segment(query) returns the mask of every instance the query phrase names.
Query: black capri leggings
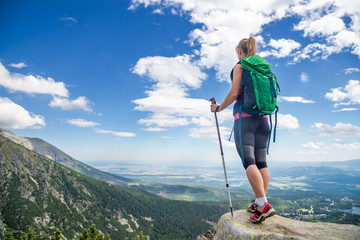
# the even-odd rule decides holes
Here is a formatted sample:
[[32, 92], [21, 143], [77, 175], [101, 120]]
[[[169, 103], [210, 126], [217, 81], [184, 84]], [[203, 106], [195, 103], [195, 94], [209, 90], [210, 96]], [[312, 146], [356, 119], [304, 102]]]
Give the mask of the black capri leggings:
[[[243, 117], [241, 120], [241, 133], [242, 145], [244, 157], [242, 160], [245, 169], [251, 165], [256, 165], [260, 169], [267, 167], [266, 159], [268, 140], [270, 129], [268, 119], [263, 117]], [[236, 147], [238, 152], [241, 158], [241, 152], [239, 140], [239, 119], [234, 122], [234, 135]]]

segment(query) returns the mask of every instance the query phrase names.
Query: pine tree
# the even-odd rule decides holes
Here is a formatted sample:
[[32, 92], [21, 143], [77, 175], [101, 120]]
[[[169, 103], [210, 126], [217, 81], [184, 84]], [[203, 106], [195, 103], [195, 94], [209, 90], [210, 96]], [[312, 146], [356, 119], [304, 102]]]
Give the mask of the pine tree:
[[141, 231], [139, 235], [139, 240], [145, 240], [145, 238], [142, 231]]
[[89, 229], [90, 230], [90, 234], [89, 235], [91, 240], [92, 240], [96, 239], [97, 233], [98, 235], [98, 230], [96, 229], [96, 225], [94, 224], [92, 224]]
[[30, 228], [28, 233], [27, 236], [24, 232], [23, 235], [21, 236], [21, 240], [36, 240], [36, 237], [34, 233], [34, 230]]
[[[132, 238], [132, 240], [145, 240], [145, 237], [142, 231], [141, 231], [138, 236]], [[127, 237], [123, 240], [129, 240], [129, 238]]]
[[103, 236], [104, 237], [102, 233], [98, 233], [100, 234], [97, 234], [95, 240], [103, 240]]
[[[78, 240], [104, 240], [104, 235], [97, 230], [95, 224], [92, 224], [89, 228], [89, 232], [86, 228], [83, 232], [84, 233], [80, 233], [78, 237]], [[106, 234], [105, 239], [106, 240], [111, 240], [109, 234]], [[77, 239], [72, 239], [75, 240]]]
[[88, 233], [86, 229], [85, 228], [84, 232], [79, 234], [78, 239], [79, 240], [85, 240], [90, 239], [88, 237]]
[[56, 229], [56, 231], [55, 235], [51, 237], [51, 240], [61, 240], [61, 231], [58, 229]]

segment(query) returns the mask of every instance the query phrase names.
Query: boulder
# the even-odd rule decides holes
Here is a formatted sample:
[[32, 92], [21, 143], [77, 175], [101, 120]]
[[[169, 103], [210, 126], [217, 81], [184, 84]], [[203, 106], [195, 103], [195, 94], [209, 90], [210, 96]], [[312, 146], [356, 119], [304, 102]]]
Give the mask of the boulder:
[[316, 240], [340, 240], [338, 239], [351, 240], [360, 239], [360, 226], [345, 224], [340, 224], [320, 222], [307, 222], [286, 218], [276, 215], [266, 219], [263, 222], [255, 224], [250, 221], [251, 214], [245, 210], [234, 211], [234, 217], [232, 217], [230, 213], [223, 215], [218, 222], [216, 233], [214, 240], [279, 240], [297, 239]]

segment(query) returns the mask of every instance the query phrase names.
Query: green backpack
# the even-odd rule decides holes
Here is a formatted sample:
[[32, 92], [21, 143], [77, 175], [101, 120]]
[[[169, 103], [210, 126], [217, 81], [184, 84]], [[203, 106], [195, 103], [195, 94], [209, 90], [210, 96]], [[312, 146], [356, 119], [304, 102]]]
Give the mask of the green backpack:
[[[277, 120], [277, 114], [278, 110], [277, 101], [277, 96], [280, 89], [275, 75], [272, 73], [270, 64], [258, 55], [255, 55], [243, 58], [238, 64], [242, 64], [243, 75], [240, 88], [242, 93], [238, 97], [236, 102], [234, 105], [233, 114], [243, 111], [253, 116], [262, 117], [260, 116], [269, 115], [275, 112], [274, 141], [275, 143]], [[270, 123], [271, 127], [269, 136], [268, 147], [270, 142], [272, 127], [272, 121], [270, 116]], [[241, 118], [240, 116], [239, 125], [239, 131], [241, 131]], [[233, 77], [233, 72], [231, 72], [231, 80]]]

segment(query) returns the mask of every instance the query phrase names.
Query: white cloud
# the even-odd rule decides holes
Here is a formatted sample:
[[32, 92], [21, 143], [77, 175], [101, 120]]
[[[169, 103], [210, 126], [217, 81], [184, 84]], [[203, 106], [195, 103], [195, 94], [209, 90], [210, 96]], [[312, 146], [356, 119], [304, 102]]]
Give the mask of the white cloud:
[[308, 74], [307, 74], [303, 72], [302, 72], [300, 76], [301, 83], [302, 82], [309, 82], [309, 79]]
[[345, 74], [350, 74], [356, 72], [360, 72], [360, 69], [358, 68], [348, 68], [344, 70], [343, 70]]
[[135, 137], [136, 135], [135, 133], [127, 132], [121, 132], [106, 130], [98, 129], [94, 129], [96, 133], [103, 134], [108, 134], [118, 137]]
[[325, 94], [325, 98], [333, 102], [336, 102], [333, 107], [339, 107], [337, 106], [343, 105], [360, 104], [360, 81], [358, 80], [349, 80], [346, 86], [344, 87], [340, 87], [331, 89], [330, 92], [329, 92]]
[[332, 54], [334, 49], [330, 47], [328, 47], [324, 44], [316, 43], [311, 43], [301, 50], [300, 50], [294, 54], [294, 57], [292, 61], [290, 61], [290, 64], [294, 64], [301, 61], [301, 60], [308, 59], [311, 61], [315, 61], [319, 59], [320, 58], [325, 59]]
[[345, 25], [342, 19], [333, 15], [328, 14], [322, 17], [320, 16], [313, 15], [304, 19], [295, 26], [294, 27], [295, 30], [303, 30], [304, 32], [304, 36], [308, 36], [312, 37], [317, 36], [330, 36], [334, 34], [339, 32], [345, 28]]
[[316, 150], [320, 148], [320, 147], [313, 142], [309, 142], [305, 144], [302, 144], [302, 147], [309, 149], [316, 149]]
[[[218, 139], [217, 130], [215, 125], [211, 127], [209, 127], [191, 128], [189, 131], [189, 136], [196, 138], [203, 139], [214, 140]], [[222, 137], [229, 136], [231, 131], [232, 130], [225, 127], [219, 126], [219, 129]]]
[[145, 111], [150, 113], [147, 117], [139, 120], [139, 124], [150, 127], [148, 130], [164, 130], [164, 128], [171, 128], [181, 126], [186, 126], [190, 124], [196, 124], [200, 126], [205, 125], [212, 121], [212, 115], [210, 112], [210, 102], [207, 100], [190, 98], [187, 91], [200, 88], [201, 84], [205, 80], [206, 76], [196, 64], [191, 61], [191, 56], [185, 55], [172, 58], [160, 57], [149, 57], [140, 59], [131, 71], [141, 76], [147, 77], [150, 81], [154, 83], [150, 90], [145, 91], [146, 97], [141, 99], [137, 99], [132, 102], [136, 104], [134, 109], [140, 111]]
[[306, 104], [311, 103], [315, 103], [315, 101], [311, 100], [307, 100], [302, 97], [298, 96], [292, 96], [288, 97], [284, 96], [278, 96], [278, 101], [281, 102], [285, 101], [286, 102], [291, 102], [304, 103]]
[[322, 154], [320, 155], [328, 154], [329, 148], [325, 142], [313, 142], [311, 141], [301, 145], [301, 146], [307, 150], [303, 151], [298, 151], [297, 154], [304, 155], [317, 155]]
[[342, 123], [340, 122], [335, 124], [335, 126], [331, 126], [327, 124], [321, 123], [315, 123], [311, 126], [314, 130], [312, 131], [313, 135], [322, 136], [353, 136], [357, 137], [360, 136], [360, 127], [352, 125], [353, 124], [347, 123]]
[[165, 139], [173, 139], [173, 137], [167, 136], [163, 136], [160, 138]]
[[75, 110], [77, 109], [89, 112], [91, 112], [93, 111], [90, 106], [91, 102], [85, 97], [83, 96], [81, 96], [74, 100], [70, 100], [67, 98], [54, 97], [52, 101], [49, 104], [49, 106], [54, 108], [58, 107], [64, 110]]
[[76, 19], [72, 17], [64, 16], [66, 17], [62, 17], [58, 18], [58, 20], [63, 21], [67, 23], [72, 23], [70, 22], [77, 23], [78, 22], [77, 19]]
[[53, 79], [49, 77], [45, 78], [40, 76], [26, 75], [15, 73], [10, 73], [0, 62], [0, 86], [3, 86], [11, 92], [15, 92], [20, 91], [29, 94], [43, 94], [52, 95], [53, 97], [52, 101], [49, 104], [49, 106], [54, 107], [58, 107], [64, 110], [69, 110], [80, 109], [85, 111], [92, 112], [92, 110], [90, 106], [91, 102], [85, 97], [81, 96], [74, 100], [69, 100], [69, 91], [65, 88], [65, 83], [61, 82], [57, 82]]
[[317, 150], [325, 148], [329, 148], [324, 146], [326, 146], [326, 143], [322, 142], [319, 142], [315, 143], [311, 141], [309, 142], [305, 143], [307, 144], [302, 144], [301, 146], [307, 149], [312, 150]]
[[9, 64], [9, 66], [20, 69], [28, 66], [24, 63], [22, 62], [18, 63], [13, 63]]
[[156, 9], [151, 13], [155, 14], [164, 15], [164, 13], [162, 9]]
[[299, 122], [298, 124], [298, 119], [290, 114], [282, 114], [278, 113], [278, 126], [279, 128], [292, 129], [296, 129], [300, 127]]
[[189, 33], [189, 43], [193, 46], [200, 44], [200, 50], [196, 52], [200, 58], [198, 64], [203, 67], [210, 68], [214, 67], [217, 71], [219, 80], [228, 81], [228, 72], [236, 61], [235, 47], [242, 36], [243, 37], [251, 35], [256, 35], [260, 33], [263, 25], [268, 23], [285, 15], [289, 5], [286, 2], [273, 0], [261, 2], [244, 2], [240, 4], [235, 0], [222, 1], [218, 0], [171, 0], [159, 1], [155, 0], [151, 1], [137, 0], [133, 0], [130, 8], [134, 9], [140, 5], [147, 7], [151, 5], [157, 9], [161, 7], [174, 9], [181, 14], [189, 15], [191, 23], [203, 25], [195, 29]]
[[346, 99], [347, 97], [347, 93], [342, 91], [342, 88], [340, 87], [338, 88], [333, 88], [332, 87], [331, 92], [325, 94], [325, 98], [326, 98], [331, 101], [336, 102], [342, 101]]
[[359, 142], [349, 143], [345, 141], [342, 139], [334, 139], [334, 143], [332, 143], [332, 146], [338, 148], [353, 150], [360, 151], [360, 144]]
[[[155, 125], [161, 127], [174, 127], [190, 125], [186, 117], [179, 117], [175, 116], [170, 113], [155, 113], [148, 118], [139, 120], [138, 123], [143, 125], [146, 126], [153, 126]], [[154, 129], [158, 129], [160, 128], [156, 128]]]
[[301, 44], [291, 39], [282, 39], [284, 38], [277, 40], [271, 39], [268, 45], [269, 46], [274, 49], [264, 51], [259, 53], [259, 55], [263, 57], [272, 56], [279, 58], [291, 56], [291, 53], [295, 50], [301, 47]]
[[145, 128], [142, 130], [149, 132], [161, 132], [169, 130], [167, 128], [153, 127], [147, 127], [149, 128]]
[[[319, 58], [327, 58], [330, 54], [338, 53], [344, 49], [350, 49], [353, 54], [360, 56], [360, 50], [359, 17], [360, 2], [348, 0], [346, 1], [338, 1], [326, 0], [322, 1], [310, 0], [305, 4], [300, 1], [292, 6], [290, 12], [301, 17], [301, 21], [294, 26], [294, 30], [304, 31], [304, 36], [317, 37], [322, 40], [323, 40], [324, 44], [312, 43], [305, 47], [303, 51], [299, 51], [295, 58], [295, 62], [305, 58], [308, 58], [313, 60]], [[345, 18], [350, 20], [350, 24], [345, 24], [343, 20]]]
[[338, 110], [334, 110], [331, 112], [343, 112], [346, 111], [344, 112], [352, 111], [356, 111], [360, 109], [358, 108], [343, 108]]
[[69, 119], [65, 121], [68, 123], [68, 124], [80, 127], [94, 127], [98, 125], [99, 125], [101, 124], [92, 121], [88, 121], [84, 119]]
[[4, 128], [18, 129], [33, 128], [40, 128], [46, 125], [44, 116], [34, 114], [29, 112], [21, 106], [13, 102], [9, 98], [0, 98], [0, 126]]
[[309, 150], [307, 151], [300, 151], [296, 152], [297, 154], [304, 155], [315, 155], [324, 154], [328, 154], [328, 152], [322, 151]]
[[[190, 21], [200, 27], [193, 29], [189, 35], [189, 42], [191, 46], [199, 46], [194, 51], [199, 58], [199, 65], [208, 68], [215, 68], [219, 79], [229, 81], [228, 72], [233, 66], [237, 59], [234, 49], [240, 38], [251, 36], [257, 36], [258, 41], [263, 47], [263, 55], [279, 57], [293, 56], [292, 64], [307, 58], [313, 61], [319, 58], [326, 58], [332, 54], [341, 52], [343, 50], [349, 50], [354, 54], [360, 56], [360, 25], [359, 16], [360, 2], [348, 0], [344, 1], [325, 0], [321, 1], [313, 0], [303, 1], [293, 0], [289, 1], [279, 0], [268, 0], [242, 1], [240, 5], [238, 0], [149, 0], [132, 0], [129, 9], [133, 10], [141, 5], [158, 9], [170, 8], [172, 12], [190, 16]], [[302, 47], [293, 39], [272, 39], [266, 46], [261, 36], [264, 26], [272, 22], [280, 20], [286, 17], [294, 17], [300, 20], [294, 26], [293, 31], [302, 31], [311, 42], [306, 46]], [[345, 23], [344, 18], [350, 20]], [[299, 51], [293, 53], [294, 49]]]
[[96, 128], [96, 126], [100, 125], [100, 124], [96, 122], [90, 121], [83, 119], [70, 119], [66, 120], [66, 122], [71, 125], [73, 125], [79, 127], [92, 127], [95, 132], [99, 134], [107, 134], [122, 138], [125, 137], [135, 137], [136, 135], [135, 133], [127, 132], [120, 132], [108, 130], [105, 130]]
[[[183, 90], [187, 90], [188, 87], [196, 89], [200, 87], [202, 82], [206, 78], [206, 74], [201, 71], [201, 69], [192, 62], [191, 56], [187, 55], [179, 56], [173, 58], [169, 58], [160, 56], [141, 58], [132, 70], [132, 72], [137, 74], [141, 76], [146, 76], [158, 83], [153, 87], [156, 89], [171, 87], [179, 87]], [[183, 91], [180, 93], [183, 94]]]
[[55, 96], [68, 97], [69, 93], [65, 86], [64, 82], [55, 82], [53, 78], [47, 77], [49, 78], [44, 78], [40, 76], [26, 75], [15, 73], [10, 73], [0, 62], [0, 85], [12, 92], [21, 91], [30, 94], [47, 94]]
[[[151, 83], [154, 83], [150, 89], [145, 92], [147, 97], [140, 99], [132, 100], [135, 105], [135, 110], [149, 112], [147, 116], [139, 120], [138, 123], [146, 127], [144, 131], [151, 131], [155, 132], [166, 131], [170, 128], [193, 125], [197, 127], [191, 129], [189, 136], [197, 138], [201, 137], [207, 139], [205, 135], [195, 131], [205, 131], [206, 127], [215, 128], [214, 115], [210, 111], [210, 100], [198, 99], [189, 97], [189, 91], [198, 89], [206, 78], [206, 74], [201, 71], [200, 67], [193, 62], [191, 56], [184, 55], [172, 58], [160, 57], [149, 57], [140, 59], [132, 70], [132, 72], [144, 77], [148, 78]], [[233, 119], [231, 110], [227, 109], [218, 114], [219, 123]]]
[[[201, 139], [210, 140], [215, 143], [219, 145], [217, 129], [215, 125], [211, 127], [203, 127], [193, 128], [189, 129], [189, 136], [194, 138]], [[224, 147], [234, 147], [234, 142], [227, 139], [229, 138], [231, 131], [232, 130], [226, 127], [220, 126], [219, 126], [220, 133], [222, 145]]]

